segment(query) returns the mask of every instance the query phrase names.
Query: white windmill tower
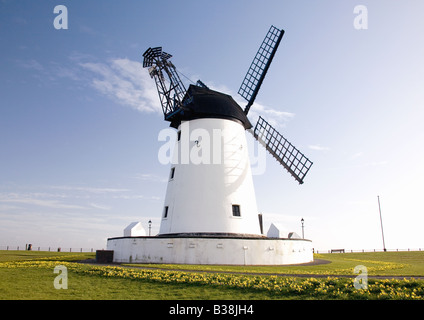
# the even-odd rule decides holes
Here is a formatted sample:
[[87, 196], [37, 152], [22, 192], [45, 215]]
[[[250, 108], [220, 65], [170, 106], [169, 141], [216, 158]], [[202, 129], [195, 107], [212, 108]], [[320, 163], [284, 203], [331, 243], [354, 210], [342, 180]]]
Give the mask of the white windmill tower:
[[[302, 249], [286, 249], [294, 245], [281, 242], [270, 245], [269, 239], [262, 234], [261, 218], [259, 219], [247, 147], [245, 131], [249, 131], [300, 184], [313, 163], [307, 158], [261, 117], [253, 129], [247, 115], [256, 97], [283, 35], [284, 31], [271, 26], [253, 61], [239, 90], [239, 94], [249, 102], [243, 110], [231, 96], [210, 89], [200, 81], [186, 89], [170, 59], [171, 55], [162, 51], [162, 47], [150, 48], [144, 53], [143, 67], [149, 68], [149, 74], [155, 80], [165, 120], [170, 122], [170, 126], [177, 130], [177, 136], [159, 232], [154, 241], [161, 239], [167, 248], [178, 248], [177, 252], [171, 253], [163, 251], [160, 246], [149, 244], [148, 250], [146, 241], [153, 241], [153, 237], [142, 241], [139, 245], [139, 255], [151, 257], [137, 260], [149, 262], [153, 255], [160, 261], [191, 263], [240, 263], [241, 259], [245, 264], [247, 248], [251, 248], [251, 255], [261, 257], [266, 251], [265, 258], [258, 258], [256, 262], [249, 260], [252, 264], [285, 263], [279, 257], [267, 258], [272, 250], [278, 256], [284, 250], [292, 252]], [[244, 251], [239, 260], [233, 257], [211, 260], [215, 249], [227, 247], [227, 255], [237, 255], [232, 252], [241, 246]], [[306, 257], [286, 261], [305, 262], [311, 261], [312, 253], [307, 252]], [[125, 251], [119, 241], [110, 246], [119, 252]], [[303, 246], [303, 251], [307, 251], [304, 240], [296, 242], [296, 246]], [[129, 260], [134, 260], [135, 252], [132, 252]], [[190, 248], [197, 249], [197, 253], [191, 253]], [[187, 239], [183, 244], [181, 239]]]

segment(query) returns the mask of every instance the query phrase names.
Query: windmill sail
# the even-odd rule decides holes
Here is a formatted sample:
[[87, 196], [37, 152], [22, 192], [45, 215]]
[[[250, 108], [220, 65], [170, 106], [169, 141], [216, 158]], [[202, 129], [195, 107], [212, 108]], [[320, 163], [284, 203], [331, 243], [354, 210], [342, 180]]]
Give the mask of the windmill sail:
[[144, 53], [143, 68], [149, 68], [149, 74], [155, 81], [165, 119], [165, 120], [170, 121], [180, 112], [182, 111], [183, 99], [187, 91], [177, 72], [175, 67], [169, 59], [173, 56], [162, 51], [162, 47], [148, 48]]
[[256, 55], [252, 62], [250, 67], [242, 83], [238, 92], [242, 97], [246, 99], [248, 103], [245, 108], [245, 114], [247, 114], [256, 97], [274, 56], [280, 42], [284, 34], [284, 30], [280, 30], [273, 26], [271, 26]]
[[296, 148], [266, 121], [260, 116], [252, 134], [271, 154], [300, 184], [303, 184], [303, 180], [313, 163], [302, 153]]

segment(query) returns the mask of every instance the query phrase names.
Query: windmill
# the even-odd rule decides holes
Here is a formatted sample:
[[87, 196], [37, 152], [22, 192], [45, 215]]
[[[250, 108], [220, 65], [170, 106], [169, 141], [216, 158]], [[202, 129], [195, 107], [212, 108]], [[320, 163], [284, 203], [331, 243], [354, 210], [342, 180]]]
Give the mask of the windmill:
[[[161, 47], [149, 48], [144, 53], [143, 67], [147, 68], [156, 85], [165, 121], [170, 121], [170, 126], [177, 129], [176, 154], [169, 177], [159, 236], [174, 235], [209, 236], [230, 236], [257, 237], [262, 235], [260, 221], [258, 224], [258, 214], [247, 149], [245, 130], [249, 131], [284, 168], [301, 184], [312, 165], [311, 161], [261, 116], [253, 127], [247, 116], [254, 102], [284, 34], [284, 31], [271, 26], [252, 62], [238, 92], [248, 102], [244, 109], [239, 106], [231, 96], [210, 89], [200, 80], [186, 89], [180, 78], [176, 68], [170, 60], [171, 55], [163, 51]], [[189, 151], [202, 155], [212, 153], [215, 162], [196, 163], [184, 162], [183, 158]], [[211, 142], [212, 137], [220, 140]]]

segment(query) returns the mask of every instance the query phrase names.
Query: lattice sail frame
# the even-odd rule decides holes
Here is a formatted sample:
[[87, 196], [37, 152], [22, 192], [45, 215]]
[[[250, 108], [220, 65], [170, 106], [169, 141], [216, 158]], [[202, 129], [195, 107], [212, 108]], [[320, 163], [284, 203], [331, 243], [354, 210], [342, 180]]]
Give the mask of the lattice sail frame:
[[176, 68], [169, 59], [173, 56], [162, 51], [162, 47], [148, 48], [143, 55], [144, 58], [143, 63], [144, 68], [149, 67], [149, 74], [155, 81], [165, 119], [165, 120], [169, 120], [176, 114], [181, 111], [181, 108], [183, 104], [183, 99], [187, 91], [176, 70]]
[[301, 184], [303, 184], [303, 180], [313, 163], [301, 152], [295, 147], [266, 121], [260, 116], [254, 129], [253, 134], [256, 139], [265, 146], [265, 147], [288, 172]]
[[252, 62], [248, 71], [239, 89], [238, 93], [248, 101], [244, 111], [247, 114], [256, 97], [274, 56], [280, 42], [284, 34], [284, 30], [280, 30], [273, 26], [271, 26], [256, 55]]

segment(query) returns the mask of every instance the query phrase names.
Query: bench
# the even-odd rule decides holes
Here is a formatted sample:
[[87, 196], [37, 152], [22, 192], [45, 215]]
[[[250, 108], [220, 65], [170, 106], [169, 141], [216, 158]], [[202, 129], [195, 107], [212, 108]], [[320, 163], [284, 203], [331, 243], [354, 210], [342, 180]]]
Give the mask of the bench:
[[331, 249], [331, 252], [329, 253], [345, 253], [345, 249]]

